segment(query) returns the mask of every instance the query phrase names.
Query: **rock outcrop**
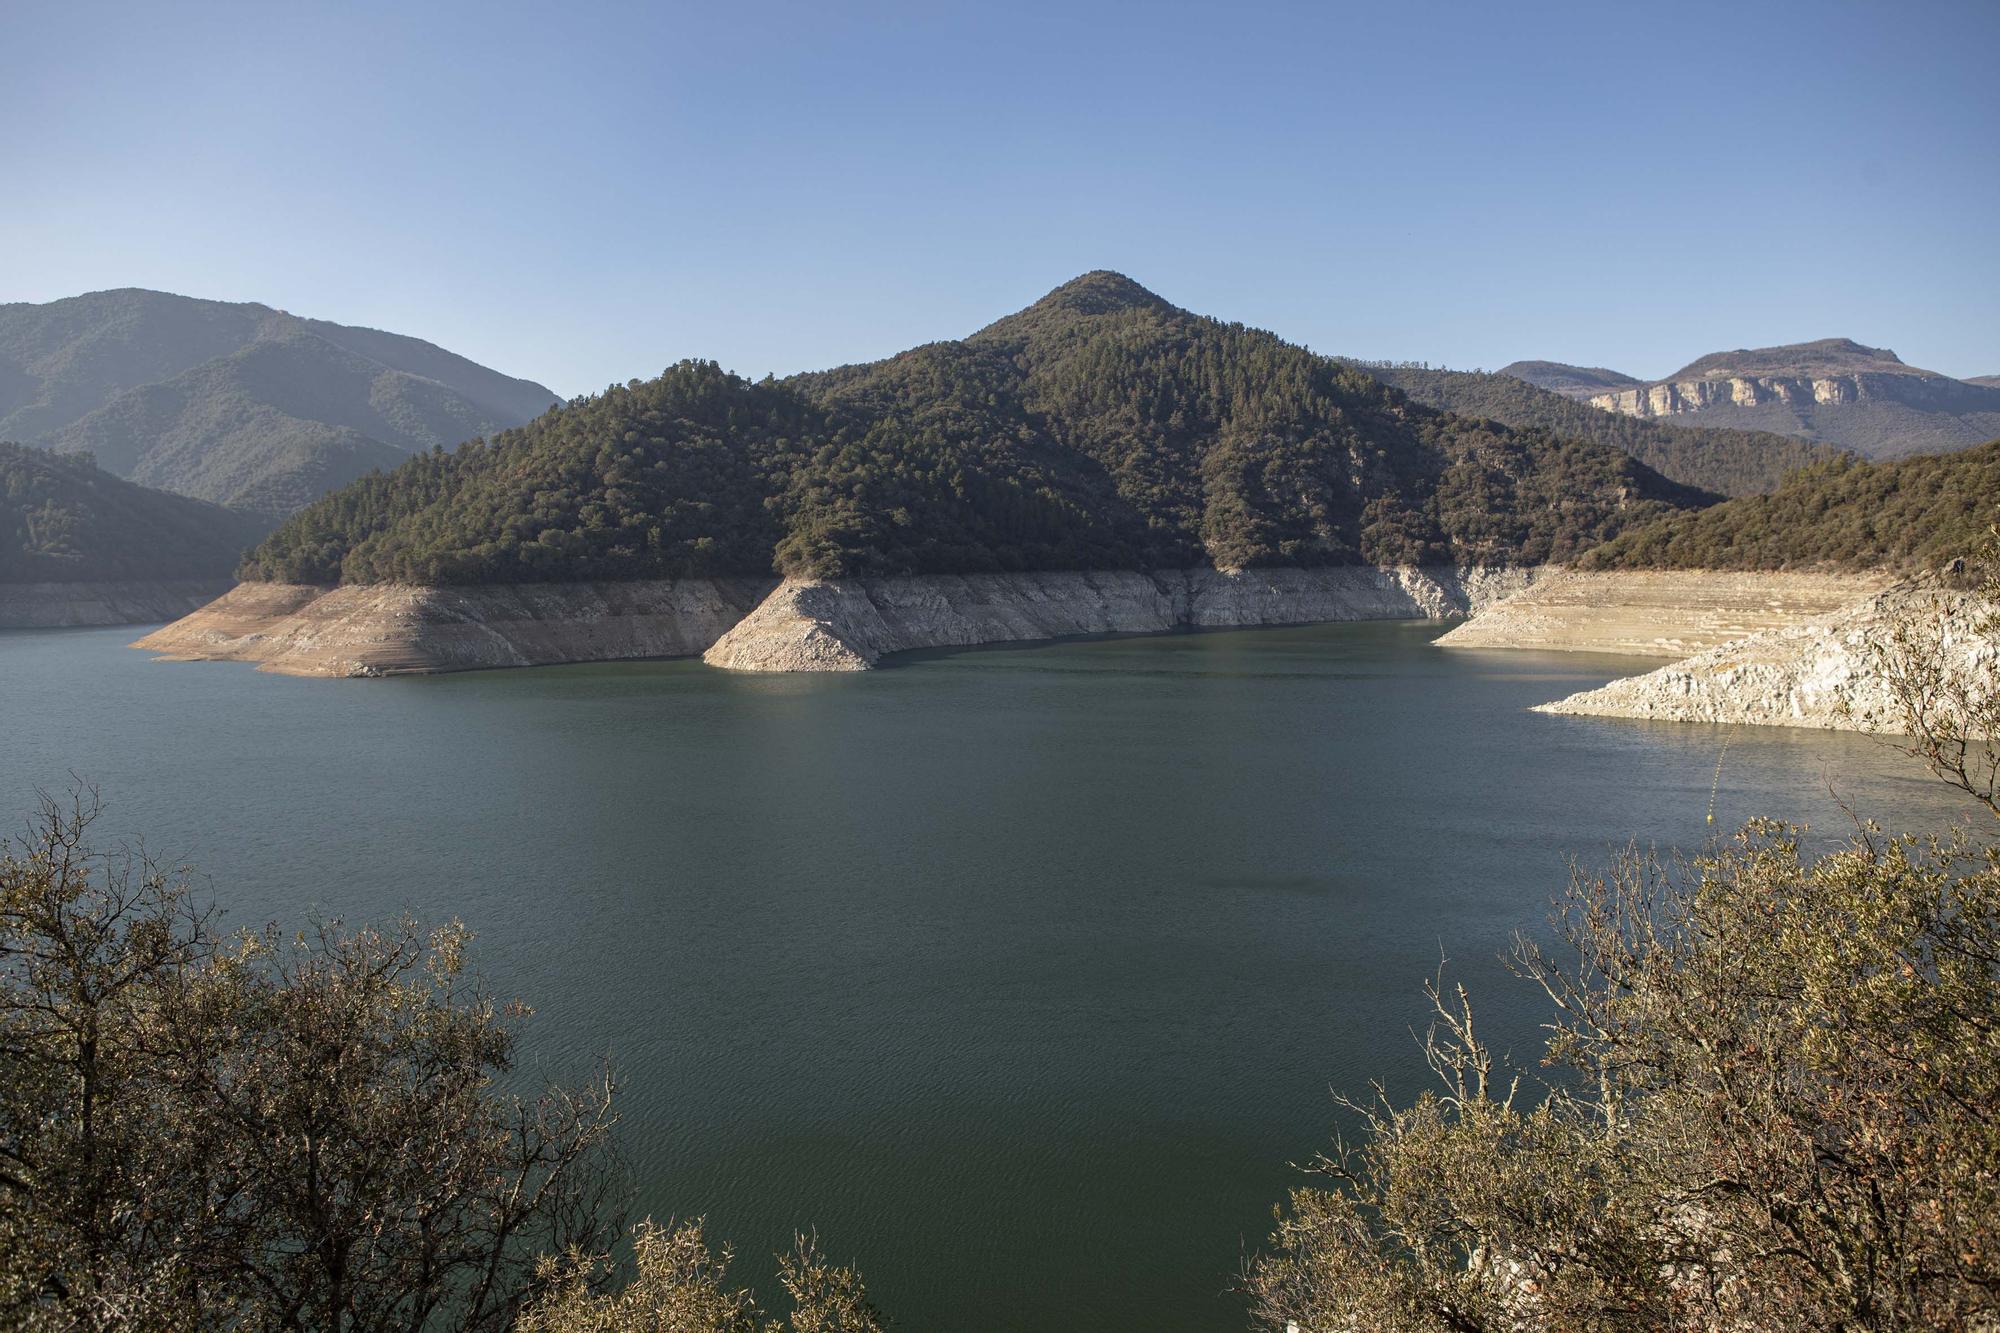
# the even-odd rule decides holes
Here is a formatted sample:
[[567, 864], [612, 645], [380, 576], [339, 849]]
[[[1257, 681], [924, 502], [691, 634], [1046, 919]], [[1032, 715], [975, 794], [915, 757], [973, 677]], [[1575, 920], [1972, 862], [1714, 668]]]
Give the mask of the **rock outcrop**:
[[1642, 418], [1699, 417], [1697, 424], [1774, 431], [1846, 446], [1872, 457], [1890, 457], [1918, 451], [1963, 447], [2000, 436], [2000, 389], [1906, 365], [1893, 352], [1838, 338], [1813, 343], [1712, 354], [1655, 383], [1610, 386], [1586, 397], [1597, 408]]
[[27, 629], [133, 625], [170, 621], [185, 615], [215, 598], [228, 585], [210, 581], [119, 581], [0, 583], [0, 629]]
[[316, 586], [248, 583], [132, 645], [174, 659], [255, 661], [262, 670], [308, 676], [372, 676], [700, 654], [758, 603], [774, 582], [767, 579], [691, 579], [444, 587], [397, 585]]
[[1980, 631], [1989, 607], [1966, 594], [1940, 595], [1899, 587], [1870, 596], [1807, 623], [1769, 630], [1709, 650], [1657, 670], [1538, 707], [1542, 712], [1662, 720], [1792, 726], [1880, 732], [1899, 729], [1899, 716], [1871, 647], [1887, 642], [1895, 626], [1916, 615], [1937, 626], [1949, 669], [1989, 690], [2000, 686], [2000, 644]]
[[1560, 571], [1501, 601], [1491, 604], [1437, 641], [1440, 646], [1456, 648], [1531, 648], [1679, 658], [1766, 630], [1804, 623], [1888, 586], [1887, 577], [1847, 574], [1644, 571], [1584, 572]]
[[1532, 583], [1539, 570], [1337, 567], [1324, 569], [1194, 570], [931, 576], [828, 581], [786, 581], [703, 655], [709, 665], [744, 671], [830, 671], [867, 669], [889, 654], [908, 650], [1115, 633], [1160, 633], [1179, 629], [1263, 626], [1374, 619], [1439, 619], [1464, 614]]

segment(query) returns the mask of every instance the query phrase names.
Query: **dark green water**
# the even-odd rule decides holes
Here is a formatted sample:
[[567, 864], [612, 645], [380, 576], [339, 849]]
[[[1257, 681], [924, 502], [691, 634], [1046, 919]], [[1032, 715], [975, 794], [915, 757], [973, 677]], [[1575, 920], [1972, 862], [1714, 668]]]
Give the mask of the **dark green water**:
[[[608, 1051], [625, 1086], [623, 1131], [644, 1212], [703, 1215], [740, 1249], [740, 1276], [767, 1284], [767, 1253], [810, 1224], [835, 1256], [856, 1261], [901, 1327], [924, 1330], [1225, 1330], [1243, 1326], [1227, 1288], [1287, 1187], [1336, 1122], [1328, 1088], [1416, 1090], [1420, 984], [1444, 955], [1474, 990], [1489, 1037], [1531, 1053], [1540, 1012], [1495, 961], [1516, 929], [1540, 929], [1570, 853], [1594, 862], [1625, 841], [1698, 847], [1722, 734], [1714, 728], [1542, 717], [1523, 709], [1632, 669], [1615, 658], [1433, 650], [1430, 626], [1376, 624], [1089, 642], [933, 656], [872, 674], [802, 678], [735, 677], [688, 663], [644, 663], [365, 682], [287, 680], [231, 664], [158, 664], [123, 647], [136, 630], [0, 634], [0, 812], [27, 814], [36, 784], [60, 788], [72, 771], [102, 787], [111, 825], [207, 872], [234, 925], [297, 921], [314, 908], [357, 922], [409, 910], [468, 922], [489, 979], [535, 1005], [529, 1052], [559, 1073]], [[1898, 757], [1859, 737], [1765, 729], [1737, 733], [1722, 770], [1717, 827], [1761, 811], [1841, 829], [1829, 790], [1883, 822], [1941, 817], [1957, 809]]]

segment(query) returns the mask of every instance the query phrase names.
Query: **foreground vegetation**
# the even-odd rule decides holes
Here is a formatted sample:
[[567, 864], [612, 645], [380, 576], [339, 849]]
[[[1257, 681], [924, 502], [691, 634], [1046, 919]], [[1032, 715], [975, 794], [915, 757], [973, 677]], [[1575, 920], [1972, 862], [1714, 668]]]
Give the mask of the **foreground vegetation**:
[[[1807, 855], [1800, 830], [1758, 821], [1727, 846], [1685, 865], [1631, 851], [1603, 875], [1576, 875], [1560, 902], [1558, 946], [1517, 945], [1515, 965], [1554, 1005], [1541, 1077], [1508, 1069], [1478, 1037], [1464, 988], [1428, 987], [1436, 1018], [1424, 1047], [1443, 1089], [1409, 1102], [1352, 1103], [1365, 1132], [1318, 1163], [1326, 1184], [1296, 1190], [1246, 1281], [1261, 1325], [1272, 1330], [1756, 1329], [1989, 1329], [2000, 1325], [2000, 845], [1964, 834], [1885, 836], [1866, 826], [1828, 855]], [[2000, 815], [2000, 701], [1990, 675], [1947, 648], [1967, 631], [2000, 639], [2000, 615], [1969, 626], [1949, 619], [1958, 601], [1943, 589], [1874, 650], [1906, 729], [1905, 750], [1993, 815]]]
[[1771, 495], [1738, 498], [1697, 513], [1683, 514], [1631, 529], [1582, 558], [1581, 567], [1598, 569], [1685, 568], [1768, 570], [1815, 568], [1916, 571], [1975, 556], [1987, 539], [1996, 505], [2000, 505], [2000, 440], [1960, 451], [1871, 464], [1844, 457], [1798, 471]]
[[1670, 482], [1610, 446], [1457, 417], [1412, 403], [1364, 374], [1255, 330], [1190, 315], [1114, 273], [1088, 274], [965, 341], [929, 344], [883, 362], [754, 384], [697, 361], [569, 405], [514, 431], [420, 458], [330, 495], [287, 522], [244, 563], [244, 577], [276, 581], [454, 583], [779, 573], [818, 576], [1062, 569], [1455, 562], [1532, 563], [1571, 557], [1628, 527], [1714, 497]]
[[[1426, 1051], [1443, 1087], [1412, 1102], [1355, 1102], [1365, 1133], [1319, 1162], [1324, 1181], [1295, 1191], [1243, 1280], [1258, 1325], [1275, 1330], [1991, 1329], [2000, 1318], [2000, 843], [1968, 834], [1885, 836], [1870, 828], [1815, 856], [1799, 830], [1756, 821], [1732, 842], [1684, 865], [1630, 852], [1603, 874], [1576, 874], [1560, 903], [1559, 946], [1519, 945], [1515, 963], [1553, 1006], [1542, 1070], [1511, 1070], [1477, 1036], [1468, 995], [1439, 981]], [[0, 855], [0, 1327], [30, 1329], [521, 1330], [525, 1333], [872, 1333], [885, 1325], [857, 1276], [801, 1237], [779, 1265], [787, 1312], [776, 1320], [727, 1277], [730, 1258], [695, 1220], [624, 1229], [610, 1077], [518, 1093], [512, 1055], [525, 1010], [496, 1003], [467, 970], [464, 930], [312, 928], [221, 936], [182, 874], [91, 847], [92, 802], [47, 803], [30, 834]], [[2000, 695], [1955, 646], [1967, 631], [2000, 639], [2000, 617], [1964, 625], [1943, 586], [1873, 649], [1907, 729], [1906, 751], [2000, 818]]]
[[468, 972], [462, 928], [349, 930], [325, 921], [302, 931], [218, 935], [185, 876], [90, 844], [94, 802], [47, 803], [29, 834], [0, 853], [0, 1327], [25, 1330], [302, 1330], [355, 1333], [395, 1330], [675, 1330], [867, 1333], [879, 1326], [856, 1277], [802, 1240], [782, 1271], [794, 1308], [785, 1322], [765, 1325], [752, 1295], [726, 1286], [726, 1255], [711, 1252], [697, 1223], [637, 1230], [638, 1278], [620, 1291], [605, 1255], [618, 1240], [624, 1189], [612, 1145], [613, 1091], [608, 1075], [523, 1096], [505, 1090], [524, 1009], [498, 1004]]

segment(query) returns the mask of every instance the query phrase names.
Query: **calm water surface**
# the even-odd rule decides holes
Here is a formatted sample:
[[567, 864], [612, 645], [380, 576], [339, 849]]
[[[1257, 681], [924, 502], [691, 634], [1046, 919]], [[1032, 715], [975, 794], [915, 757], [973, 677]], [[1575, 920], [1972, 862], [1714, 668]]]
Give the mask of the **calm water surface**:
[[[528, 1054], [559, 1074], [608, 1052], [624, 1085], [623, 1132], [644, 1213], [700, 1215], [740, 1249], [739, 1276], [768, 1286], [768, 1253], [811, 1224], [834, 1256], [857, 1262], [901, 1327], [923, 1330], [1226, 1330], [1243, 1326], [1228, 1287], [1282, 1195], [1337, 1122], [1328, 1092], [1382, 1076], [1402, 1096], [1422, 1086], [1411, 1030], [1425, 1019], [1419, 985], [1444, 955], [1474, 990], [1490, 1038], [1531, 1054], [1540, 1010], [1495, 961], [1516, 929], [1540, 930], [1570, 854], [1595, 862], [1626, 841], [1699, 847], [1723, 730], [1539, 716], [1524, 708], [1630, 671], [1621, 659], [1432, 649], [1433, 626], [1375, 624], [1084, 642], [928, 656], [865, 675], [758, 679], [682, 661], [350, 682], [288, 680], [234, 664], [159, 664], [123, 647], [138, 630], [0, 633], [0, 814], [16, 824], [41, 786], [61, 788], [73, 771], [103, 788], [111, 831], [202, 867], [231, 923], [457, 915], [478, 931], [480, 965], [500, 991], [532, 1002]], [[1887, 823], [1957, 811], [1902, 759], [1861, 738], [1772, 729], [1735, 732], [1721, 770], [1717, 828], [1762, 811], [1841, 830], [1840, 799]]]

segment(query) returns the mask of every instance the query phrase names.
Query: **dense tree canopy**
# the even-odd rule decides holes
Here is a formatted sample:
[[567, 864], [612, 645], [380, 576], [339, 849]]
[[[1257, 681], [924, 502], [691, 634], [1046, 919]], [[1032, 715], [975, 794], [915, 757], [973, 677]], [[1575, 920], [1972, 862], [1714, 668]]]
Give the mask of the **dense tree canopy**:
[[927, 345], [881, 362], [754, 384], [701, 362], [680, 363], [657, 380], [616, 387], [451, 454], [433, 453], [323, 499], [278, 530], [245, 564], [246, 576], [270, 580], [468, 582], [783, 572], [819, 576], [1079, 568], [1293, 565], [1443, 561], [1530, 563], [1570, 557], [1631, 525], [1709, 500], [1604, 445], [1459, 418], [1414, 404], [1364, 374], [1257, 331], [1187, 314], [1113, 273], [1084, 276], [965, 341]]
[[149, 579], [223, 580], [247, 548], [268, 526], [268, 521], [123, 481], [99, 469], [88, 455], [59, 454], [18, 444], [0, 443], [0, 583]]
[[1581, 562], [1591, 568], [1700, 568], [1761, 570], [1802, 568], [1897, 569], [1932, 567], [1976, 553], [2000, 510], [2000, 441], [1961, 451], [1872, 464], [1843, 457], [1797, 472], [1771, 495], [1737, 498], [1698, 513], [1681, 514], [1627, 531]]

